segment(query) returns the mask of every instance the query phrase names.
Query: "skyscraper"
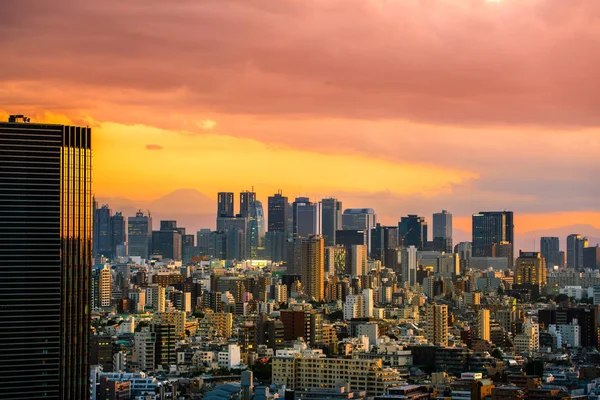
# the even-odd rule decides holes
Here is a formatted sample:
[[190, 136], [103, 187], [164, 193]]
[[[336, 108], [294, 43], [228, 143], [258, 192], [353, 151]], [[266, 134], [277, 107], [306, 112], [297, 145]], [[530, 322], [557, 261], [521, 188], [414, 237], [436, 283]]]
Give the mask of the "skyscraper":
[[507, 211], [502, 212], [480, 212], [472, 216], [472, 251], [473, 257], [495, 257], [499, 248], [503, 248], [507, 249], [508, 266], [514, 265], [514, 235], [513, 212]]
[[399, 223], [399, 240], [401, 245], [405, 247], [414, 246], [419, 250], [423, 250], [427, 242], [428, 232], [428, 227], [424, 217], [420, 217], [416, 215], [409, 215], [406, 217], [401, 217], [401, 221]]
[[541, 237], [540, 242], [540, 249], [541, 257], [544, 258], [548, 267], [560, 266], [562, 263], [560, 259], [561, 256], [560, 251], [560, 243], [558, 237]]
[[255, 259], [263, 257], [264, 251], [265, 227], [264, 212], [262, 202], [253, 199], [248, 206], [248, 223], [251, 257]]
[[140, 209], [136, 213], [135, 217], [128, 217], [128, 238], [129, 250], [128, 252], [129, 256], [138, 256], [145, 259], [148, 259], [151, 251], [152, 231], [152, 219], [149, 213], [146, 217]]
[[318, 235], [313, 235], [309, 237], [300, 239], [301, 251], [301, 280], [302, 284], [305, 289], [305, 294], [311, 299], [321, 302], [324, 298], [324, 241], [322, 237]]
[[240, 210], [239, 214], [244, 217], [249, 217], [250, 215], [250, 208], [252, 203], [256, 201], [256, 193], [253, 191], [245, 191], [240, 193]]
[[567, 262], [566, 264], [567, 268], [579, 269], [583, 269], [584, 256], [583, 255], [583, 249], [588, 246], [588, 239], [583, 237], [579, 234], [572, 234], [567, 237]]
[[433, 237], [434, 249], [438, 251], [452, 252], [453, 247], [452, 236], [452, 214], [445, 210], [442, 210], [442, 213], [433, 213]]
[[90, 289], [92, 262], [92, 232], [93, 210], [91, 182], [92, 169], [91, 156], [91, 129], [86, 127], [29, 123], [21, 116], [11, 116], [8, 123], [0, 123], [0, 335], [2, 343], [0, 347], [0, 390], [2, 399], [89, 399]]
[[376, 215], [373, 209], [369, 208], [353, 208], [344, 210], [342, 217], [342, 230], [363, 230], [367, 231], [367, 248], [370, 255], [372, 250], [371, 241], [371, 229], [376, 226]]
[[377, 224], [375, 228], [371, 229], [371, 256], [375, 259], [381, 261], [382, 265], [389, 268], [394, 269], [397, 267], [398, 261], [398, 226], [384, 226]]
[[288, 228], [288, 198], [284, 196], [279, 192], [268, 198], [268, 231], [271, 232], [277, 231], [280, 232], [287, 232]]
[[104, 204], [99, 208], [94, 208], [93, 229], [93, 253], [94, 257], [98, 256], [102, 256], [110, 259], [112, 252], [112, 241], [110, 225], [111, 211], [108, 205]]
[[293, 205], [293, 235], [296, 237], [307, 237], [311, 235], [319, 235], [321, 232], [321, 223], [320, 204], [310, 202], [309, 198], [303, 197], [295, 198]]
[[117, 247], [121, 245], [125, 245], [126, 241], [127, 241], [126, 236], [125, 219], [121, 212], [116, 212], [110, 219], [111, 245], [111, 256], [114, 260], [117, 255]]
[[321, 201], [321, 207], [322, 225], [321, 230], [325, 242], [325, 246], [333, 246], [337, 244], [336, 239], [336, 231], [342, 229], [342, 203], [334, 198], [328, 198]]
[[234, 193], [230, 192], [218, 192], [218, 205], [217, 216], [218, 218], [223, 217], [227, 218], [228, 217], [234, 217]]
[[426, 312], [426, 337], [429, 343], [433, 345], [448, 346], [448, 305], [442, 305], [434, 304], [427, 307]]

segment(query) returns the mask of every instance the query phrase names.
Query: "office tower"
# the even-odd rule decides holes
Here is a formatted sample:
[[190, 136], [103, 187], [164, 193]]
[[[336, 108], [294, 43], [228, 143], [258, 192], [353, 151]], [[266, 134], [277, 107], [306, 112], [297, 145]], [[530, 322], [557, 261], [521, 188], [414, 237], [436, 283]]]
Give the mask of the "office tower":
[[342, 215], [342, 230], [363, 230], [367, 232], [367, 247], [370, 255], [372, 246], [371, 243], [371, 229], [376, 226], [376, 215], [373, 209], [369, 208], [355, 208], [351, 209], [346, 209]]
[[152, 220], [151, 215], [145, 216], [141, 210], [139, 210], [134, 217], [128, 217], [128, 234], [129, 256], [138, 256], [144, 259], [148, 259], [151, 252], [152, 230]]
[[560, 259], [560, 245], [558, 237], [541, 237], [540, 242], [540, 249], [541, 257], [545, 259], [547, 267], [551, 268], [555, 266], [559, 266], [561, 264]]
[[526, 252], [520, 251], [519, 257], [516, 262], [514, 274], [514, 287], [519, 288], [530, 289], [534, 295], [540, 295], [542, 287], [546, 286], [547, 272], [545, 260], [541, 256], [539, 252]]
[[209, 255], [209, 251], [210, 247], [212, 230], [208, 229], [204, 228], [205, 229], [201, 229], [197, 232], [196, 239], [196, 246], [200, 255]]
[[175, 325], [171, 323], [161, 323], [152, 325], [152, 330], [155, 334], [156, 341], [155, 360], [155, 367], [161, 366], [166, 369], [168, 366], [177, 364], [177, 359], [176, 346], [178, 337]]
[[194, 256], [199, 252], [195, 251], [194, 240], [195, 238], [193, 234], [185, 234], [181, 236], [181, 251], [182, 259], [185, 264], [189, 263]]
[[[378, 224], [373, 228], [371, 230], [371, 254], [372, 258], [381, 261], [383, 266], [394, 269], [397, 265], [397, 252], [390, 252], [390, 250], [394, 250], [398, 248], [398, 226], [383, 226]], [[396, 260], [393, 259], [396, 254]]]
[[289, 214], [288, 198], [284, 196], [280, 192], [268, 198], [268, 231], [271, 232], [275, 231], [282, 232], [287, 232], [288, 228], [288, 212]]
[[498, 250], [498, 246], [503, 246], [507, 249], [509, 244], [510, 246], [508, 257], [508, 266], [514, 266], [514, 235], [513, 212], [507, 211], [501, 212], [480, 212], [472, 216], [472, 257], [495, 257]]
[[221, 260], [227, 260], [227, 236], [225, 232], [221, 231], [215, 231], [210, 234], [210, 245], [208, 253], [209, 256]]
[[221, 217], [217, 218], [217, 231], [225, 233], [228, 241], [227, 246], [228, 250], [227, 259], [244, 260], [250, 258], [251, 248], [249, 222], [249, 217], [235, 216], [237, 217]]
[[0, 397], [4, 400], [29, 398], [34, 399], [83, 399], [89, 397], [90, 287], [92, 264], [92, 226], [93, 222], [91, 144], [91, 129], [86, 127], [30, 123], [22, 116], [10, 116], [8, 123], [0, 123], [0, 337]]
[[572, 234], [567, 237], [567, 262], [566, 264], [567, 268], [571, 268], [579, 270], [583, 268], [583, 249], [588, 247], [588, 240], [579, 234]]
[[248, 223], [250, 246], [250, 257], [254, 259], [262, 258], [264, 254], [265, 226], [264, 213], [261, 201], [254, 200], [249, 203], [247, 212], [248, 216]]
[[93, 253], [94, 257], [101, 256], [108, 258], [112, 258], [112, 247], [111, 226], [110, 222], [111, 216], [111, 211], [108, 205], [102, 205], [101, 208], [94, 208], [93, 229]]
[[218, 203], [217, 218], [227, 218], [234, 217], [234, 193], [230, 192], [218, 192]]
[[583, 267], [587, 269], [600, 269], [600, 247], [597, 245], [593, 247], [585, 247], [583, 250]]
[[433, 345], [448, 346], [448, 305], [441, 305], [435, 304], [427, 307], [426, 314], [426, 337], [429, 343]]
[[321, 200], [321, 214], [322, 218], [321, 229], [323, 237], [325, 242], [325, 246], [333, 246], [337, 244], [336, 239], [336, 231], [342, 229], [342, 203], [334, 198], [329, 198]]
[[433, 236], [434, 250], [439, 251], [452, 252], [453, 247], [452, 236], [452, 214], [445, 210], [442, 210], [442, 213], [433, 213]]
[[489, 341], [491, 340], [490, 335], [490, 310], [486, 309], [482, 309], [478, 311], [477, 330], [478, 338], [484, 340]]
[[239, 215], [243, 217], [250, 217], [250, 208], [252, 203], [256, 201], [256, 193], [253, 191], [245, 191], [240, 193], [240, 210]]
[[177, 221], [173, 220], [161, 220], [160, 223], [160, 230], [163, 231], [169, 231], [176, 230], [177, 228]]
[[414, 246], [419, 250], [423, 250], [427, 242], [428, 228], [424, 217], [420, 217], [416, 215], [409, 215], [406, 217], [401, 217], [401, 221], [399, 223], [399, 229], [398, 231], [400, 244], [405, 247]]
[[314, 235], [300, 240], [301, 252], [301, 282], [309, 299], [313, 299], [317, 301], [323, 301], [324, 297], [324, 241], [322, 237], [318, 235]]
[[182, 236], [181, 232], [186, 232], [181, 228], [177, 228], [177, 222], [172, 220], [166, 221], [160, 221], [160, 231], [152, 231], [152, 253], [155, 255], [161, 255], [165, 260], [169, 259], [178, 261], [182, 261]]
[[117, 255], [117, 250], [119, 246], [124, 246], [126, 242], [126, 234], [125, 219], [121, 212], [116, 212], [110, 219], [111, 243], [111, 255], [112, 259], [116, 259]]
[[418, 249], [414, 246], [410, 246], [402, 249], [401, 254], [401, 282], [407, 282], [411, 287], [417, 283], [416, 277], [417, 263], [417, 255]]
[[321, 232], [321, 212], [320, 203], [312, 203], [307, 197], [300, 197], [295, 199], [293, 206], [293, 233], [294, 237], [307, 237], [311, 235], [319, 235]]

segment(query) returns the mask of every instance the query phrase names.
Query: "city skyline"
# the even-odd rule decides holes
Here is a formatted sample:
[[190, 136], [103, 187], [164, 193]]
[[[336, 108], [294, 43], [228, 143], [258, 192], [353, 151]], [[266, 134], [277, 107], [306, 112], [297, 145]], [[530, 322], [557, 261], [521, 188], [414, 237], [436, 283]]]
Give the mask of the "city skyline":
[[[599, 190], [594, 181], [600, 142], [593, 79], [598, 61], [589, 49], [594, 26], [585, 17], [598, 11], [600, 5], [555, 1], [444, 1], [428, 2], [333, 0], [326, 5], [314, 1], [280, 4], [186, 0], [173, 5], [156, 2], [125, 5], [112, 0], [102, 8], [83, 2], [73, 5], [65, 1], [39, 5], [35, 24], [27, 16], [27, 0], [6, 5], [11, 18], [0, 29], [5, 39], [0, 48], [11, 55], [2, 75], [2, 116], [22, 112], [37, 122], [62, 122], [93, 126], [95, 133], [95, 191], [99, 200], [120, 197], [141, 203], [152, 201], [180, 189], [197, 189], [212, 200], [223, 189], [238, 192], [255, 185], [264, 205], [267, 195], [281, 189], [291, 198], [307, 194], [312, 198], [337, 197], [348, 207], [374, 207], [385, 224], [406, 213], [425, 215], [444, 209], [452, 210], [457, 228], [468, 226], [469, 215], [478, 210], [513, 210], [520, 220], [514, 221], [522, 232], [585, 223], [600, 229]], [[585, 59], [575, 76], [566, 60]], [[78, 66], [66, 61], [65, 54], [78, 54]], [[240, 165], [226, 161], [236, 157], [254, 160]], [[81, 29], [76, 38], [70, 35], [73, 20]], [[31, 65], [48, 66], [46, 74]], [[105, 36], [106, 41], [84, 39]], [[184, 173], [216, 170], [220, 173]], [[14, 52], [16, 45], [29, 51]], [[117, 210], [120, 205], [104, 200]], [[153, 35], [138, 35], [138, 29]]]

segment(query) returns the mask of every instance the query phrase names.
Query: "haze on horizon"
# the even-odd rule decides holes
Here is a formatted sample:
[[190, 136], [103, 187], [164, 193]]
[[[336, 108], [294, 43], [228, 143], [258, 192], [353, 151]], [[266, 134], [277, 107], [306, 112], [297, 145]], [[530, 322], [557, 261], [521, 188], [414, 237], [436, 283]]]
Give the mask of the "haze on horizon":
[[454, 214], [457, 228], [470, 231], [470, 215], [480, 210], [514, 210], [518, 233], [582, 224], [600, 229], [598, 170], [600, 149], [600, 61], [599, 2], [583, 0], [506, 0], [499, 2], [480, 0], [343, 0], [290, 2], [262, 0], [103, 1], [23, 0], [3, 5], [7, 18], [0, 27], [0, 49], [5, 56], [0, 71], [0, 117], [21, 112], [35, 121], [83, 123], [94, 127], [94, 181], [96, 196], [118, 211], [120, 203], [146, 205], [166, 195], [171, 203], [162, 202], [183, 215], [214, 214], [217, 205], [208, 201], [198, 204], [168, 193], [193, 188], [213, 201], [218, 191], [240, 192], [254, 186], [262, 203], [280, 188], [290, 199], [306, 194], [315, 199], [332, 196], [340, 198], [346, 207], [374, 207], [382, 223], [393, 224], [408, 213], [431, 217], [431, 213], [445, 208]]

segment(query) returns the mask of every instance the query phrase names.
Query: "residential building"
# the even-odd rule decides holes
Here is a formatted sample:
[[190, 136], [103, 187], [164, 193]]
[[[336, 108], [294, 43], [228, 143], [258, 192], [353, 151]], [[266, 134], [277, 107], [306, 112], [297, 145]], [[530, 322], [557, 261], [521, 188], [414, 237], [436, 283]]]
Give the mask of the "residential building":
[[434, 345], [447, 346], [448, 344], [448, 306], [446, 305], [433, 304], [427, 307], [426, 314], [426, 337], [429, 343]]

